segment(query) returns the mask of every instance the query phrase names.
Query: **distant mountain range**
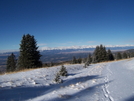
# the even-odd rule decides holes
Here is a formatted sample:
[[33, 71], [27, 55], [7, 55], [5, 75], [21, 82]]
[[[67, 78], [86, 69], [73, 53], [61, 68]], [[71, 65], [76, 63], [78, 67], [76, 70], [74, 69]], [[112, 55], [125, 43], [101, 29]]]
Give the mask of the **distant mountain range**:
[[[50, 48], [52, 47], [46, 47], [40, 48], [41, 51], [48, 50], [68, 50], [72, 49], [77, 50], [81, 50], [85, 49], [83, 50], [88, 49], [95, 49], [96, 47], [96, 45], [92, 46], [87, 46], [83, 45], [85, 46], [77, 46], [63, 47], [56, 47]], [[118, 49], [130, 49], [134, 48], [134, 45], [107, 45], [105, 46], [106, 48], [115, 49], [113, 50]]]
[[[47, 47], [41, 48], [39, 49], [41, 53], [54, 53], [52, 52], [57, 53], [72, 52], [78, 52], [76, 53], [81, 52], [79, 53], [86, 52], [93, 52], [96, 47], [97, 46], [72, 46], [70, 47], [53, 47], [55, 48]], [[134, 49], [134, 45], [109, 45], [105, 46], [107, 50], [108, 49], [109, 49], [113, 51], [122, 51], [132, 49]], [[13, 50], [7, 51], [9, 50], [3, 50], [5, 51], [0, 51], [0, 55], [2, 54], [6, 54], [10, 53], [8, 54], [12, 53], [12, 52], [17, 54], [19, 51], [17, 50]]]
[[[45, 48], [40, 50], [41, 56], [42, 54], [41, 61], [44, 63], [56, 62], [60, 62], [72, 60], [72, 57], [75, 56], [77, 58], [81, 57], [82, 58], [88, 57], [86, 56], [90, 53], [93, 53], [94, 49], [95, 51], [96, 46], [81, 46], [77, 47], [73, 46], [75, 47], [68, 47], [52, 48]], [[13, 52], [15, 55], [17, 59], [19, 55], [19, 51], [12, 51], [8, 52], [6, 51], [2, 53], [0, 53], [0, 69], [5, 69], [6, 65], [6, 61], [8, 56]], [[106, 49], [110, 49], [113, 52], [121, 51], [125, 51], [128, 50], [129, 52], [133, 52], [134, 50], [134, 45], [129, 46], [125, 45], [127, 46], [119, 46], [115, 45], [117, 46], [106, 46]]]

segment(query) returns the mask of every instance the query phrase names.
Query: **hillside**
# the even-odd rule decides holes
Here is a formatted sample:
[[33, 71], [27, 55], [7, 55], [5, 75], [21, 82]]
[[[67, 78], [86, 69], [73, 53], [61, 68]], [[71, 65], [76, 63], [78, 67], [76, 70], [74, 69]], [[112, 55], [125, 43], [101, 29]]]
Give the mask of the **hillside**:
[[57, 72], [59, 71], [61, 66], [56, 67], [46, 68], [36, 69], [31, 71], [21, 72], [13, 74], [9, 74], [1, 75], [0, 78], [0, 100], [3, 101], [25, 101], [23, 100], [30, 101], [133, 101], [134, 99], [134, 86], [133, 88], [134, 82], [134, 58], [130, 59], [113, 62], [105, 63], [92, 64], [87, 68], [83, 68], [83, 64], [69, 65], [64, 65], [67, 69], [68, 73], [68, 77], [62, 77], [63, 81], [63, 83], [57, 84], [53, 81]]

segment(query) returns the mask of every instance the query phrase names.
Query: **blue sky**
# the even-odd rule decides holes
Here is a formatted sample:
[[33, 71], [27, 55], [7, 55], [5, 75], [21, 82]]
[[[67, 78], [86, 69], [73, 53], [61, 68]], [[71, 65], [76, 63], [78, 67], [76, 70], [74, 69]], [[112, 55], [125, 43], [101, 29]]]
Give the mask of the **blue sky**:
[[124, 45], [129, 44], [134, 45], [134, 0], [0, 0], [0, 50], [6, 50], [19, 49], [19, 45], [23, 35], [28, 33], [35, 36], [39, 47], [58, 47], [90, 45], [97, 45], [101, 44], [106, 45]]

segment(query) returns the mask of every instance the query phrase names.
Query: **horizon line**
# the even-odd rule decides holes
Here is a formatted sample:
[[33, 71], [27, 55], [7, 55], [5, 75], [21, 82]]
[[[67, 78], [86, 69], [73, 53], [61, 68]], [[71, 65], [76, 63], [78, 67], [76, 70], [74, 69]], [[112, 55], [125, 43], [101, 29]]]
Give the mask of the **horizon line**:
[[[54, 47], [41, 47], [38, 49], [39, 51], [48, 50], [60, 50], [73, 49], [78, 49], [91, 48], [97, 48], [95, 47], [99, 45], [83, 45], [81, 46], [68, 46]], [[134, 47], [134, 45], [102, 45], [105, 46], [107, 49], [107, 47], [111, 48], [118, 47]], [[8, 50], [0, 50], [0, 53], [15, 52], [18, 52], [20, 50], [18, 49], [10, 49]]]

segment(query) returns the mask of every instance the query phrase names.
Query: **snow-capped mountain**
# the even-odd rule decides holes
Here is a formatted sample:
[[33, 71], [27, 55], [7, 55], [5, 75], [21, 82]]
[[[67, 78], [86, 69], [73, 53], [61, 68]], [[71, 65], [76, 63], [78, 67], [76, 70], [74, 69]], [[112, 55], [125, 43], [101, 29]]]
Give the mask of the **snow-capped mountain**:
[[[88, 45], [90, 46], [84, 45], [82, 46], [75, 46], [61, 47], [39, 47], [39, 49], [42, 53], [42, 51], [46, 51], [50, 50], [48, 51], [55, 50], [61, 50], [59, 51], [63, 50], [66, 51], [64, 50], [68, 51], [69, 50], [70, 51], [71, 50], [75, 51], [73, 50], [79, 51], [77, 50], [81, 51], [79, 50], [85, 51], [83, 50], [87, 51], [90, 50], [94, 50], [95, 49], [97, 45], [91, 45], [93, 46]], [[107, 49], [116, 50], [123, 50], [134, 49], [134, 45], [107, 45], [105, 46]], [[15, 52], [19, 52], [19, 50], [0, 50], [0, 53], [8, 53], [9, 52], [10, 53]]]
[[[88, 50], [93, 49], [97, 48], [96, 47], [96, 45], [90, 46], [82, 45], [84, 46], [77, 46], [63, 47], [44, 47], [40, 48], [41, 51], [48, 50], [72, 50], [70, 49], [75, 50], [85, 50], [90, 49]], [[134, 47], [134, 45], [108, 45], [104, 46], [108, 49], [108, 48], [112, 50], [115, 50], [120, 49], [118, 50], [123, 49], [125, 49], [123, 50], [128, 49], [133, 49]]]

